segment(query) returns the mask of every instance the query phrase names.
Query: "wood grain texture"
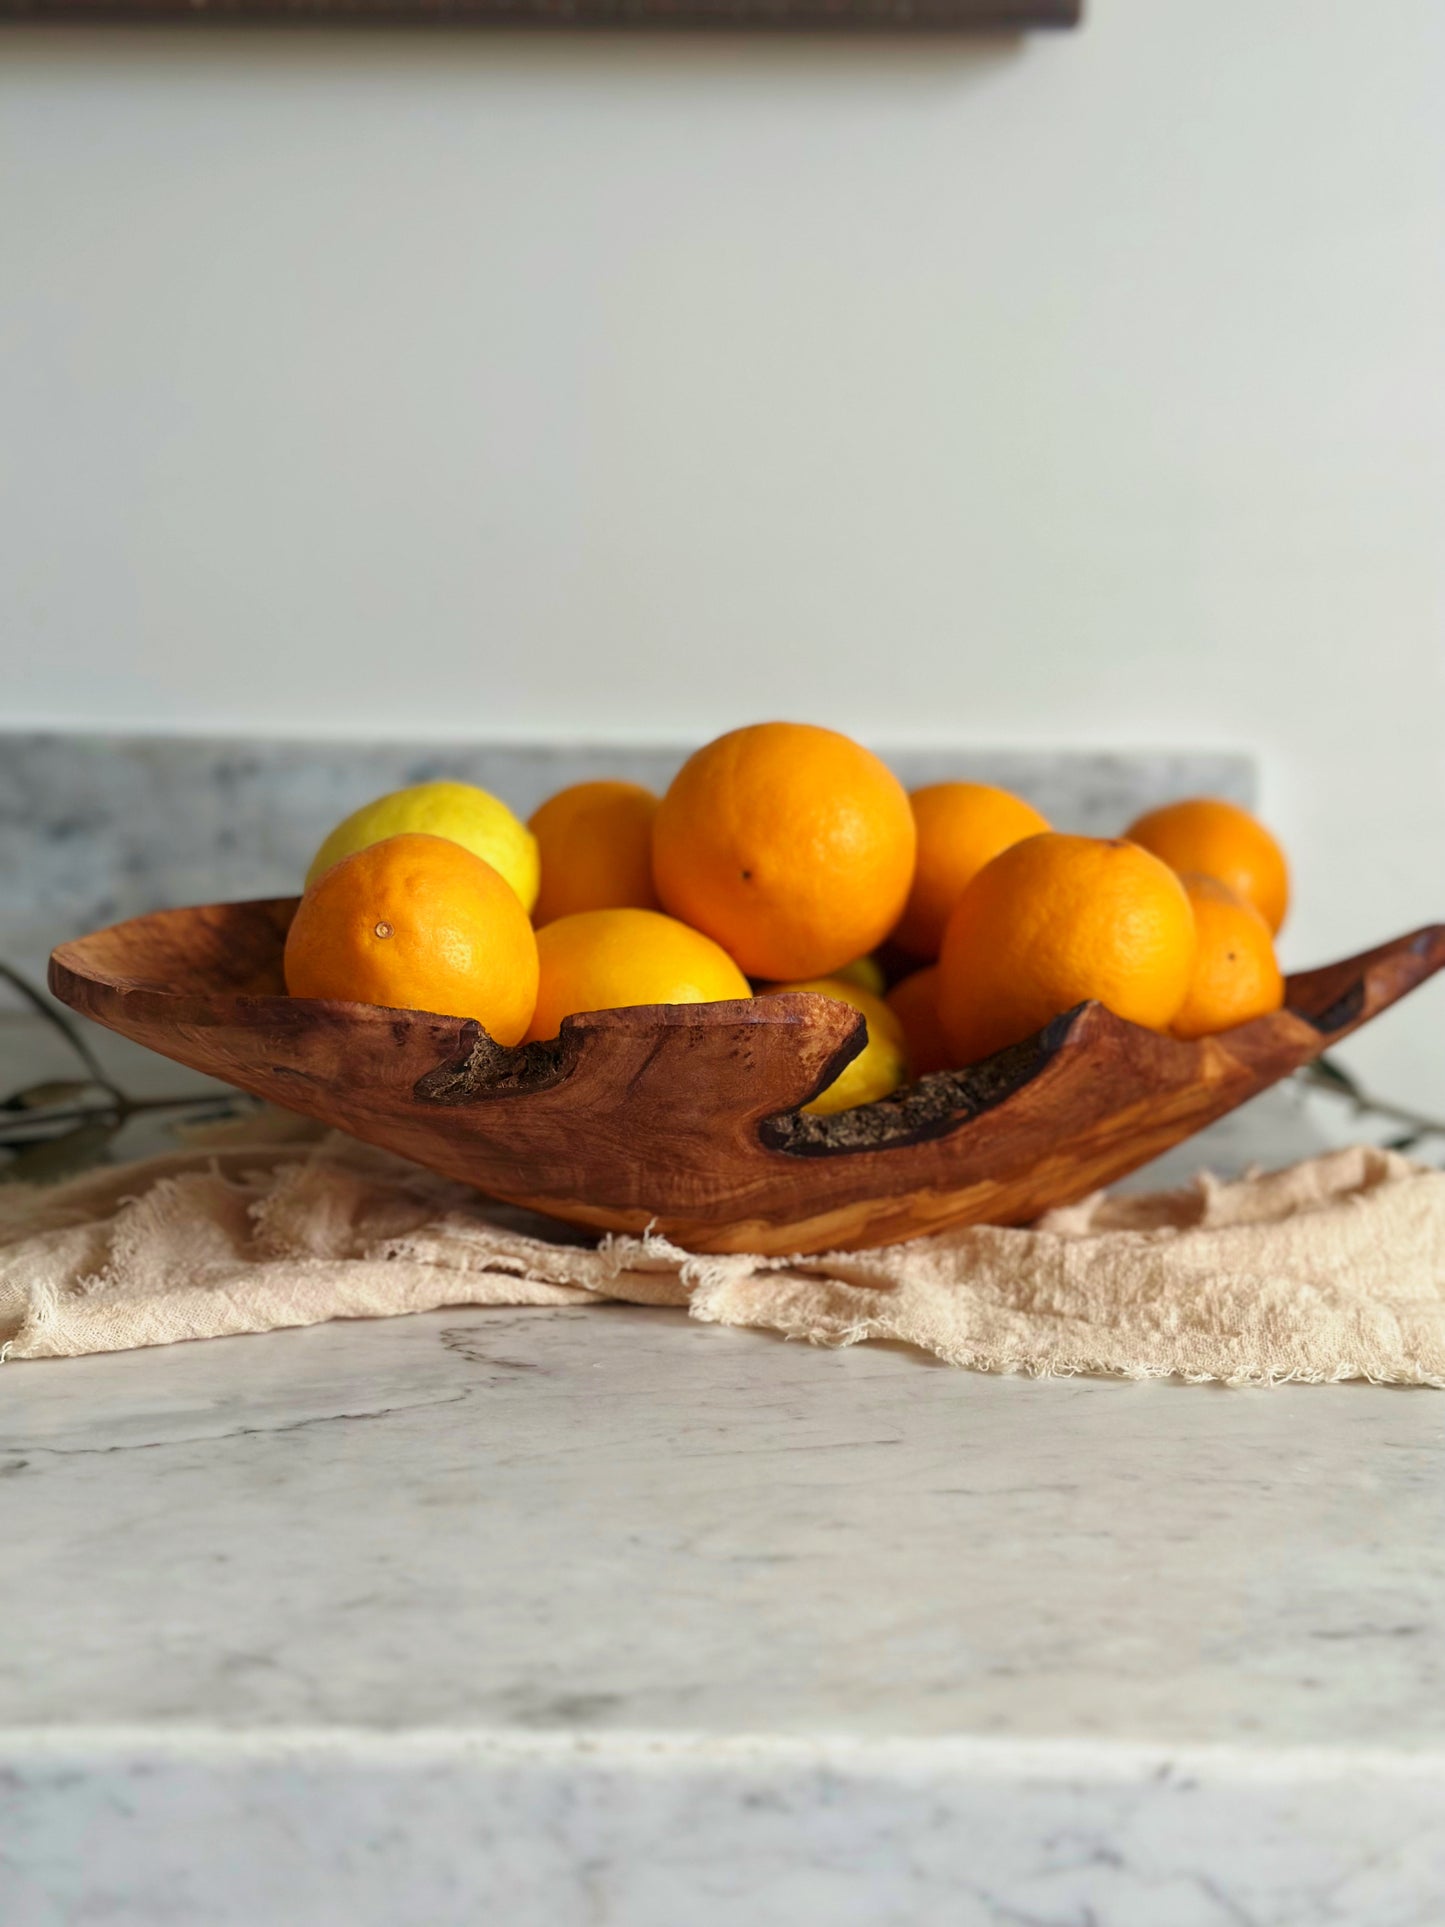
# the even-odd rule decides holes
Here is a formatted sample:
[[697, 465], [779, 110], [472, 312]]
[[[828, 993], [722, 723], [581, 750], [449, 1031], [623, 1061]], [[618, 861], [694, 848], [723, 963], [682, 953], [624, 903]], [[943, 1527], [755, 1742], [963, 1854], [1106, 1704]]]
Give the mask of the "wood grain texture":
[[847, 32], [1016, 32], [1031, 28], [1072, 27], [1080, 22], [1082, 0], [0, 0], [0, 22], [173, 24], [348, 25], [487, 27], [558, 30], [747, 30]]
[[1134, 1027], [1093, 1003], [1062, 1016], [1037, 1036], [968, 1071], [935, 1074], [880, 1103], [825, 1119], [797, 1113], [863, 1045], [863, 1019], [826, 997], [795, 995], [701, 1006], [651, 1006], [571, 1017], [557, 1040], [507, 1050], [469, 1020], [284, 996], [279, 965], [294, 898], [154, 913], [60, 947], [51, 959], [50, 988], [73, 1009], [169, 1057], [508, 1200], [594, 1230], [657, 1230], [690, 1250], [783, 1253], [873, 1247], [971, 1222], [1020, 1224], [1123, 1176], [1320, 1054], [1445, 966], [1445, 926], [1433, 925], [1351, 959], [1289, 979], [1286, 1010], [1194, 1044]]

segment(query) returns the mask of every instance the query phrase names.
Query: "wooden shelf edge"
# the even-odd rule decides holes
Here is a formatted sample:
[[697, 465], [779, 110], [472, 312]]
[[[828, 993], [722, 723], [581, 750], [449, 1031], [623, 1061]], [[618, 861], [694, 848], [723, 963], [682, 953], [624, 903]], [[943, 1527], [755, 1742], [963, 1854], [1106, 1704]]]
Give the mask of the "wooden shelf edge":
[[1084, 0], [0, 0], [0, 24], [148, 25], [175, 24], [509, 28], [551, 30], [668, 30], [876, 33], [1018, 32], [1079, 26]]

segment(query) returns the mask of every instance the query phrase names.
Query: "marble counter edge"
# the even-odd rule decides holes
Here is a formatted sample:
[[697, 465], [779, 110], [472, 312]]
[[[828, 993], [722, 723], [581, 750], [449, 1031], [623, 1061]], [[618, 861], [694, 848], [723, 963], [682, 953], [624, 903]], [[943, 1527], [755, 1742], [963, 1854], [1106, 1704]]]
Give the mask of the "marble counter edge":
[[108, 1927], [152, 1927], [160, 1918], [229, 1927], [393, 1927], [401, 1919], [458, 1927], [495, 1917], [514, 1927], [734, 1927], [795, 1927], [800, 1918], [827, 1918], [836, 1927], [1009, 1927], [1095, 1920], [1125, 1927], [1291, 1927], [1337, 1919], [1400, 1927], [1436, 1919], [1445, 1889], [1445, 1844], [1439, 1827], [1445, 1751], [1409, 1755], [1375, 1749], [1274, 1749], [946, 1736], [937, 1740], [665, 1734], [290, 1728], [238, 1731], [155, 1726], [0, 1730], [0, 1771], [10, 1820], [0, 1856], [0, 1902], [25, 1927], [105, 1921]]
[[909, 1776], [909, 1772], [982, 1774], [992, 1779], [1133, 1779], [1169, 1769], [1212, 1778], [1287, 1778], [1294, 1784], [1329, 1780], [1343, 1774], [1439, 1780], [1445, 1785], [1445, 1747], [1298, 1744], [1246, 1745], [1224, 1742], [995, 1736], [986, 1734], [876, 1735], [824, 1732], [796, 1734], [633, 1729], [539, 1730], [498, 1726], [416, 1727], [274, 1724], [232, 1726], [163, 1722], [94, 1725], [60, 1724], [0, 1726], [0, 1767], [20, 1759], [92, 1758], [97, 1765], [151, 1752], [197, 1763], [257, 1763], [310, 1756], [321, 1762], [437, 1767], [527, 1764], [542, 1768], [590, 1764], [615, 1768], [813, 1770], [821, 1765]]

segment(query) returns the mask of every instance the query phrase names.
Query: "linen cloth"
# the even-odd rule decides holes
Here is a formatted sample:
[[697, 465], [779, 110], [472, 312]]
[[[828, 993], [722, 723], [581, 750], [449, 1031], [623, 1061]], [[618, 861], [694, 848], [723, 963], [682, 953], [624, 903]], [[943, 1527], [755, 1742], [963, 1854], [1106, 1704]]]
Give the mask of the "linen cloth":
[[11, 1360], [62, 1357], [461, 1305], [570, 1305], [611, 1300], [684, 1309], [694, 1318], [836, 1345], [876, 1339], [903, 1342], [957, 1366], [1035, 1374], [1097, 1373], [1240, 1383], [1354, 1379], [1445, 1386], [1445, 1175], [1370, 1146], [1332, 1152], [1279, 1172], [1141, 1196], [1096, 1196], [1022, 1229], [972, 1227], [873, 1251], [780, 1259], [688, 1254], [657, 1236], [591, 1238], [502, 1205], [343, 1135], [280, 1119], [239, 1125], [191, 1148], [47, 1187], [0, 1186], [0, 1353]]

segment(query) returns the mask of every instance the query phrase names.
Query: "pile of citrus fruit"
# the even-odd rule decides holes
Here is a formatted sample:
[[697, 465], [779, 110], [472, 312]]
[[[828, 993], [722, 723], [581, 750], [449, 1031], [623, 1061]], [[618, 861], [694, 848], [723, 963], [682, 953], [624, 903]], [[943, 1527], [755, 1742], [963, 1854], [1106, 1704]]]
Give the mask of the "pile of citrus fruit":
[[503, 1045], [553, 1038], [568, 1015], [622, 1006], [711, 1002], [806, 989], [846, 1001], [867, 1017], [868, 1045], [809, 1109], [832, 1112], [878, 1099], [913, 1077], [980, 1061], [1090, 998], [1138, 1024], [1191, 1040], [1277, 1010], [1284, 992], [1272, 942], [1288, 907], [1288, 866], [1273, 836], [1248, 813], [1223, 799], [1189, 799], [1148, 812], [1114, 840], [1059, 833], [1026, 801], [989, 785], [947, 781], [907, 793], [880, 759], [844, 735], [813, 725], [768, 723], [730, 731], [691, 756], [660, 799], [635, 783], [593, 780], [558, 792], [524, 824], [493, 795], [461, 782], [424, 783], [371, 802], [336, 827], [315, 855], [285, 949], [289, 992], [476, 1019]]

